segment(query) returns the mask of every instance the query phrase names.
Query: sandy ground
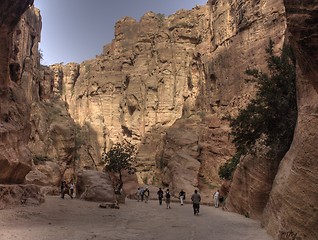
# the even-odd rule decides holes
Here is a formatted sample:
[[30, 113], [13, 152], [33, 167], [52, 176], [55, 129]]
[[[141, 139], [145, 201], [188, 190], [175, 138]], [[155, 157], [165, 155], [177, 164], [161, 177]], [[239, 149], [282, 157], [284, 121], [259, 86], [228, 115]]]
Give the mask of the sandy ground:
[[163, 240], [211, 240], [268, 240], [273, 239], [266, 234], [265, 230], [260, 227], [260, 223], [236, 214], [225, 212], [218, 208], [206, 206], [201, 206], [200, 212], [200, 216], [193, 216], [192, 205], [188, 204], [182, 206], [177, 203], [172, 203], [171, 209], [166, 209], [165, 205], [159, 206], [158, 201], [152, 200], [147, 203], [131, 200], [127, 200], [125, 205], [120, 205], [120, 209], [107, 209], [99, 208], [99, 203], [82, 201], [66, 197], [64, 200], [58, 197], [51, 197], [46, 197], [46, 202], [39, 206], [24, 206], [14, 209], [0, 210], [0, 240], [55, 240], [60, 239], [75, 240], [138, 240]]

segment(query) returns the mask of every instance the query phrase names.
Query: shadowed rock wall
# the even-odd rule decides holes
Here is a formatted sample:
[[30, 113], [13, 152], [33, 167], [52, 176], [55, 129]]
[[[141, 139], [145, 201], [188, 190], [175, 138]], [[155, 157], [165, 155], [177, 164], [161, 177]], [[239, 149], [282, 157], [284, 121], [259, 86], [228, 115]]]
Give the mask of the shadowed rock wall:
[[31, 157], [30, 152], [27, 147], [27, 144], [31, 129], [29, 122], [30, 108], [23, 90], [19, 85], [19, 78], [16, 77], [17, 69], [22, 69], [22, 65], [14, 61], [18, 54], [13, 44], [13, 38], [15, 28], [22, 14], [32, 5], [33, 1], [5, 1], [0, 2], [1, 17], [0, 18], [0, 40], [1, 44], [0, 49], [0, 166], [1, 172], [0, 179], [0, 183], [22, 183], [26, 174], [31, 170]]
[[[38, 204], [44, 201], [43, 195], [40, 191], [39, 187], [34, 185], [16, 185], [20, 183], [24, 183], [25, 177], [32, 168], [32, 160], [30, 151], [27, 145], [31, 133], [30, 116], [30, 101], [25, 91], [22, 86], [23, 76], [26, 81], [26, 75], [22, 75], [23, 69], [28, 74], [32, 74], [38, 66], [38, 55], [33, 53], [38, 51], [37, 41], [40, 31], [40, 25], [33, 25], [28, 22], [20, 21], [23, 14], [29, 15], [31, 21], [37, 22], [39, 17], [33, 7], [33, 0], [4, 0], [0, 2], [0, 63], [0, 167], [1, 171], [0, 178], [0, 184], [12, 184], [10, 185], [0, 185], [0, 208], [4, 208], [9, 206], [22, 204]], [[32, 26], [31, 28], [25, 26]]]
[[318, 1], [285, 1], [288, 29], [290, 33], [289, 38], [295, 52], [298, 64], [297, 73], [298, 113], [298, 119], [293, 142], [290, 149], [282, 161], [277, 175], [274, 182], [270, 196], [264, 215], [264, 219], [265, 225], [269, 232], [277, 239], [307, 239], [313, 240], [318, 238], [317, 224], [318, 220], [318, 210], [317, 206], [318, 198], [318, 154], [317, 147], [318, 137], [317, 133], [318, 119], [318, 96], [317, 92], [318, 68], [318, 39], [317, 35], [318, 31]]

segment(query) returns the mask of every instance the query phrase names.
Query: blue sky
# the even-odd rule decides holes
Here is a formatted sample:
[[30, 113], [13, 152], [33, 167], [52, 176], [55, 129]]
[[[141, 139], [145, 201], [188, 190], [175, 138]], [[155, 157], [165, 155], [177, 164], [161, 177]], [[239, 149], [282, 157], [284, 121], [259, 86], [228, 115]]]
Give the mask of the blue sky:
[[40, 9], [42, 17], [42, 30], [40, 48], [42, 50], [44, 59], [42, 63], [46, 65], [63, 62], [65, 63], [72, 62], [80, 63], [85, 60], [91, 59], [102, 52], [102, 47], [114, 38], [114, 28], [116, 21], [125, 16], [129, 16], [133, 17], [137, 20], [148, 11], [165, 14], [166, 16], [174, 13], [180, 9], [191, 9], [197, 5], [205, 5], [208, 0], [175, 0], [171, 1], [165, 0], [116, 0], [112, 1], [108, 0], [35, 0], [35, 6]]

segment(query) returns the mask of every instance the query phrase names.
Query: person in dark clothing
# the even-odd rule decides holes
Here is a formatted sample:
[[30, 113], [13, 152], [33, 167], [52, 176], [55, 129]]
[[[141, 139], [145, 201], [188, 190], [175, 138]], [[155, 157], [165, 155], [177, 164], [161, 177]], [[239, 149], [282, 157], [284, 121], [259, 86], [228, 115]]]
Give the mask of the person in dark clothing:
[[144, 192], [144, 195], [145, 203], [147, 203], [149, 199], [150, 193], [148, 188], [146, 188]]
[[61, 183], [61, 188], [60, 192], [61, 194], [61, 198], [64, 198], [65, 193], [65, 189], [67, 186], [66, 181], [63, 180]]
[[166, 207], [167, 209], [171, 209], [170, 203], [171, 199], [171, 195], [169, 191], [169, 190], [168, 188], [165, 195]]
[[160, 187], [157, 193], [158, 198], [159, 202], [159, 205], [162, 205], [162, 201], [164, 194], [164, 193]]
[[182, 189], [179, 193], [180, 204], [183, 205], [185, 198], [186, 194]]
[[191, 197], [191, 201], [192, 199], [193, 205], [194, 215], [199, 215], [199, 211], [201, 198], [200, 195], [197, 190], [195, 190], [193, 195]]

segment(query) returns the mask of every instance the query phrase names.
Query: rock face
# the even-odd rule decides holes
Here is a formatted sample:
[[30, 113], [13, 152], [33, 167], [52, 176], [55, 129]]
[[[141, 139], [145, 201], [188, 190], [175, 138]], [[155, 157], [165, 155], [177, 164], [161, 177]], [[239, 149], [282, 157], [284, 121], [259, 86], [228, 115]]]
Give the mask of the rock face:
[[[38, 204], [44, 201], [43, 195], [40, 191], [39, 187], [34, 185], [15, 185], [15, 184], [24, 182], [25, 177], [31, 169], [31, 155], [27, 145], [31, 130], [31, 125], [29, 124], [30, 110], [30, 103], [26, 94], [22, 86], [26, 83], [24, 80], [37, 69], [38, 55], [36, 54], [38, 49], [36, 38], [39, 36], [40, 30], [38, 25], [33, 25], [25, 21], [19, 21], [22, 14], [26, 11], [25, 15], [29, 15], [30, 21], [40, 19], [37, 13], [31, 6], [34, 0], [3, 0], [0, 4], [0, 10], [1, 14], [0, 19], [0, 85], [0, 168], [1, 170], [0, 183], [11, 184], [13, 185], [0, 185], [0, 209], [23, 204]], [[22, 41], [15, 41], [19, 38]], [[28, 55], [24, 54], [28, 51]]]
[[318, 63], [318, 47], [317, 34], [318, 24], [317, 1], [285, 1], [287, 16], [288, 29], [290, 33], [290, 39], [298, 61], [297, 77], [298, 95], [298, 119], [293, 142], [290, 149], [282, 161], [277, 175], [275, 179], [268, 203], [264, 213], [265, 225], [269, 232], [277, 239], [318, 239], [317, 225], [318, 217], [318, 210], [317, 206], [318, 198], [318, 180], [317, 176], [318, 168], [317, 160], [318, 156], [318, 152], [316, 147], [318, 140], [317, 130], [318, 120], [317, 114], [318, 106], [318, 90], [317, 85], [318, 73], [317, 69]]
[[[30, 107], [21, 85], [19, 75], [24, 67], [23, 61], [19, 57], [19, 52], [30, 49], [30, 42], [24, 38], [25, 46], [19, 46], [12, 44], [14, 36], [19, 35], [23, 35], [16, 26], [21, 15], [32, 5], [33, 1], [6, 1], [1, 1], [0, 8], [1, 13], [0, 26], [0, 40], [1, 44], [0, 51], [0, 118], [0, 168], [1, 170], [0, 183], [22, 183], [26, 174], [31, 170], [31, 156], [27, 146], [28, 139], [31, 131], [31, 127], [29, 123]], [[36, 56], [30, 56], [31, 58], [36, 59]], [[35, 48], [38, 49], [36, 44]]]

